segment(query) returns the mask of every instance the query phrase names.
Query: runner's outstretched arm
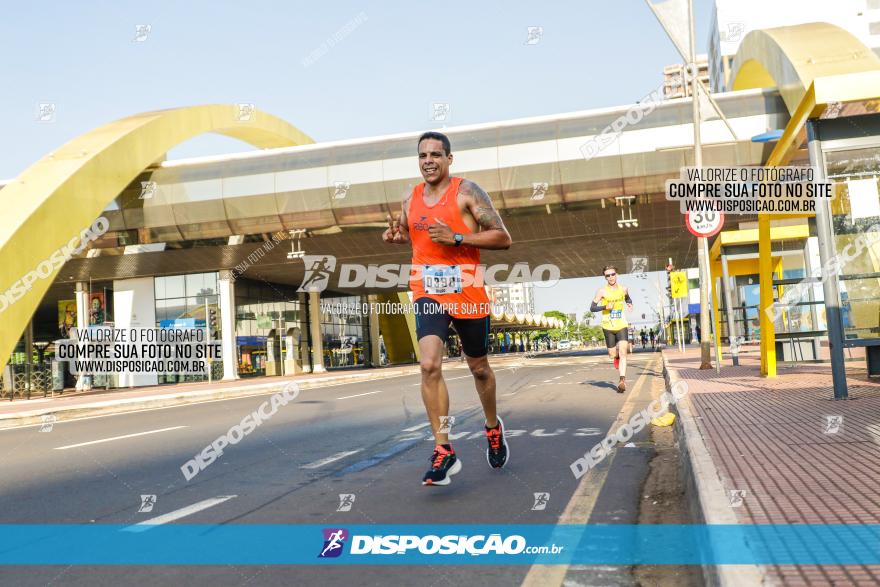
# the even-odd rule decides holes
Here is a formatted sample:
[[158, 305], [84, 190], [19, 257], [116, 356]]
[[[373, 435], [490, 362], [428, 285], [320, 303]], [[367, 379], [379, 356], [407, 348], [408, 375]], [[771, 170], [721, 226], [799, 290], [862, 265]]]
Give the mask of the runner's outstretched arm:
[[477, 222], [480, 228], [479, 232], [464, 235], [463, 245], [482, 249], [499, 250], [508, 249], [512, 243], [512, 239], [492, 201], [488, 194], [475, 183], [469, 180], [463, 180], [459, 188], [459, 193], [465, 196], [468, 210]]

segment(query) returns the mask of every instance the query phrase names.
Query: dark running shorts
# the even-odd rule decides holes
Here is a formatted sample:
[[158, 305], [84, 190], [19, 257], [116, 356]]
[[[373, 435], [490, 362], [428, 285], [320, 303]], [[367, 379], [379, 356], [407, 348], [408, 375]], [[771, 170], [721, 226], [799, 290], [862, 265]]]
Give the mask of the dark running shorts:
[[417, 340], [429, 335], [437, 335], [445, 344], [448, 339], [448, 329], [451, 322], [461, 341], [463, 351], [466, 356], [476, 358], [487, 355], [488, 351], [489, 326], [490, 316], [474, 319], [465, 319], [455, 318], [444, 312], [440, 304], [431, 298], [424, 297], [418, 299], [414, 302]]
[[617, 331], [614, 331], [603, 329], [607, 348], [612, 348], [616, 347], [618, 343], [628, 341], [628, 328], [624, 328]]

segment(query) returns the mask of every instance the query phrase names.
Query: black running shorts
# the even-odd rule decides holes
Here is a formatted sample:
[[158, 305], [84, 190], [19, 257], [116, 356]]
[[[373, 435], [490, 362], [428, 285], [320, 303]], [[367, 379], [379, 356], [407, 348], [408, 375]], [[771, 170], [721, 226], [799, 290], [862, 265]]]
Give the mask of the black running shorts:
[[424, 297], [416, 300], [414, 306], [417, 340], [429, 335], [436, 335], [445, 343], [447, 342], [449, 325], [452, 324], [461, 341], [463, 351], [466, 356], [476, 358], [487, 355], [488, 347], [490, 316], [472, 319], [455, 318], [443, 311], [442, 305], [430, 298]]
[[623, 328], [616, 331], [614, 331], [603, 329], [607, 348], [612, 348], [617, 347], [618, 343], [628, 341], [628, 328]]

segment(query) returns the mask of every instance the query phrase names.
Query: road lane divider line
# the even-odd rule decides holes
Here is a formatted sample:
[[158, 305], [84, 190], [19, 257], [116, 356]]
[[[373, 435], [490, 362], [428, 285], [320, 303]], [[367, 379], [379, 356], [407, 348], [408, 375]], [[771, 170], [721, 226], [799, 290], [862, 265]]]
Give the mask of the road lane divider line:
[[420, 424], [404, 429], [402, 429], [402, 432], [413, 432], [425, 427], [429, 426], [429, 422], [425, 422], [421, 424]]
[[236, 495], [228, 495], [207, 499], [174, 511], [122, 528], [122, 531], [133, 532], [142, 532], [150, 529], [155, 526], [165, 524], [196, 513], [217, 505], [238, 496]]
[[183, 425], [172, 427], [148, 431], [113, 437], [91, 441], [69, 445], [54, 448], [54, 450], [64, 450], [84, 446], [108, 442], [123, 439], [137, 437], [152, 434], [185, 428], [188, 426]]
[[308, 464], [301, 467], [303, 469], [316, 469], [333, 462], [354, 454], [356, 454], [362, 451], [362, 449], [356, 449], [358, 450], [347, 451], [343, 451], [330, 456]]
[[[595, 466], [589, 469], [581, 479], [565, 509], [557, 521], [557, 525], [587, 525], [616, 454], [616, 450]], [[520, 587], [535, 587], [562, 586], [569, 568], [568, 564], [548, 565], [537, 565], [532, 565]], [[631, 418], [636, 406], [637, 398], [649, 372], [647, 368], [643, 369], [632, 390], [628, 395], [615, 420], [606, 434], [612, 433]]]
[[[449, 378], [444, 378], [445, 381], [451, 381], [461, 379], [471, 378], [474, 376], [471, 374], [462, 376]], [[503, 367], [501, 368], [493, 368], [493, 372], [497, 373], [502, 371], [514, 369], [520, 367]], [[411, 384], [411, 386], [420, 386], [421, 382], [415, 384]]]
[[341, 400], [375, 394], [381, 393], [385, 390], [379, 390], [375, 391], [369, 392], [347, 396], [336, 398], [337, 400]]

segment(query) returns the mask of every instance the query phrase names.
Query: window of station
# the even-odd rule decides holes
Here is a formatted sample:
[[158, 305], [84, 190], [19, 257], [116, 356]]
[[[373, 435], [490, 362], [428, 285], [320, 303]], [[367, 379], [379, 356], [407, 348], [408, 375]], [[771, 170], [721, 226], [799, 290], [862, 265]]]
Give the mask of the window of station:
[[[301, 328], [300, 345], [307, 345], [307, 328], [301, 323], [305, 318], [294, 290], [286, 286], [263, 284], [241, 279], [235, 283], [236, 307], [236, 343], [239, 375], [244, 377], [281, 374], [280, 368], [271, 364], [286, 353], [286, 334], [290, 328]], [[276, 345], [273, 349], [268, 348], [270, 344]]]
[[880, 337], [880, 302], [876, 294], [880, 285], [880, 240], [875, 239], [868, 229], [880, 222], [880, 144], [862, 148], [836, 150], [825, 153], [828, 179], [834, 184], [836, 195], [831, 204], [833, 220], [834, 246], [839, 256], [847, 258], [841, 267], [839, 285], [842, 305], [841, 313], [846, 339]]
[[325, 368], [335, 368], [365, 366], [369, 349], [369, 316], [363, 312], [362, 304], [363, 300], [358, 296], [347, 296], [335, 298], [328, 298], [324, 301], [321, 319], [321, 327]]
[[[223, 335], [220, 326], [220, 314], [218, 288], [218, 272], [156, 277], [154, 283], [156, 326], [160, 328], [204, 328], [209, 325], [209, 335], [212, 340], [221, 340]], [[159, 375], [159, 383], [176, 383], [208, 380], [204, 375]], [[212, 377], [216, 379], [222, 376], [222, 361], [217, 360], [211, 363]]]

